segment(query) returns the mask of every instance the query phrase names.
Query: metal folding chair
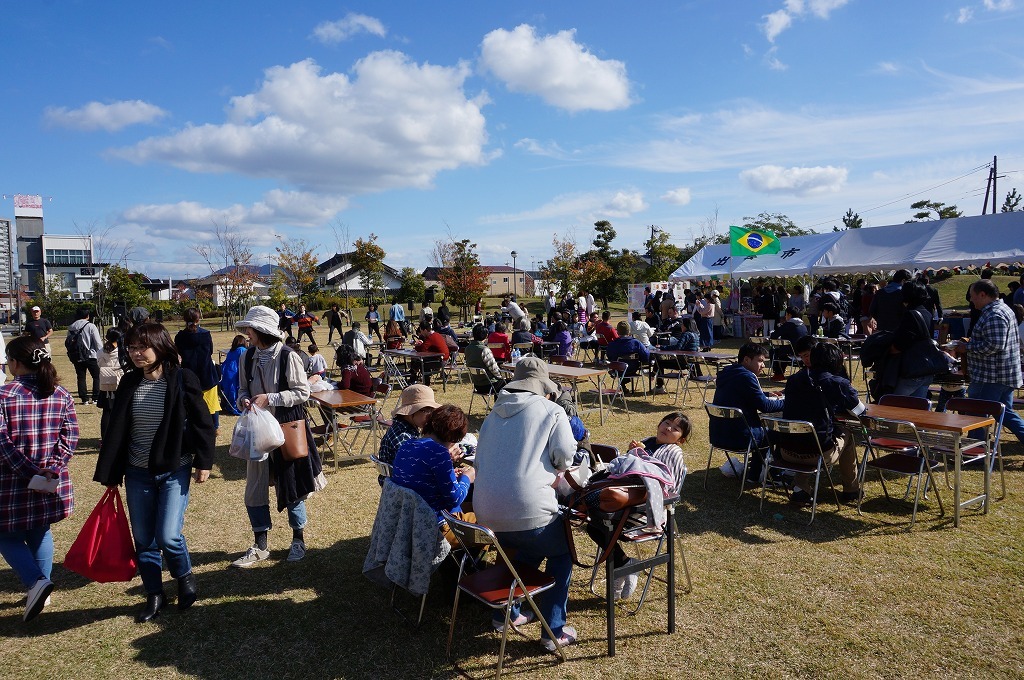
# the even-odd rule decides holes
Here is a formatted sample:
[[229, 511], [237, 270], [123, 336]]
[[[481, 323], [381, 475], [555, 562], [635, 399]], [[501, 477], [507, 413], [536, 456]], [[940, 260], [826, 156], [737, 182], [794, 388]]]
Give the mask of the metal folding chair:
[[[562, 661], [566, 659], [565, 652], [535, 602], [534, 597], [556, 585], [554, 579], [536, 569], [524, 566], [516, 567], [502, 548], [494, 533], [484, 526], [460, 520], [446, 511], [441, 511], [444, 518], [463, 550], [452, 612], [445, 658], [450, 658], [460, 594], [464, 592], [491, 609], [504, 609], [505, 623], [502, 635], [496, 677], [500, 677], [503, 666], [508, 631], [513, 627], [510, 620], [512, 605], [527, 602], [553, 643]], [[496, 564], [478, 571], [467, 574], [466, 567], [471, 555], [482, 547], [491, 547], [496, 557]]]
[[[770, 338], [768, 341], [770, 346], [771, 358], [771, 371], [773, 375], [777, 373], [786, 374], [787, 369], [798, 368], [801, 362], [799, 357], [794, 350], [791, 341], [779, 338]], [[778, 371], [779, 366], [782, 366], [782, 370]]]
[[[965, 415], [994, 417], [996, 425], [988, 432], [988, 439], [961, 438], [962, 465], [984, 461], [988, 468], [986, 476], [988, 479], [995, 470], [996, 461], [998, 460], [1001, 485], [1000, 501], [1006, 497], [1005, 473], [1001, 447], [1002, 421], [1005, 405], [1000, 402], [967, 398], [951, 398], [946, 405], [946, 410]], [[936, 456], [942, 456], [944, 460], [944, 474], [947, 488], [952, 489], [949, 478], [949, 467], [954, 455], [953, 445], [943, 438], [929, 445], [931, 453]], [[988, 491], [986, 487], [986, 505]]]
[[656, 377], [661, 379], [664, 382], [670, 380], [675, 380], [676, 384], [675, 397], [673, 403], [678, 404], [680, 395], [684, 384], [689, 373], [689, 365], [685, 357], [677, 355], [664, 355], [660, 354], [655, 356], [655, 361], [657, 366]]
[[688, 368], [682, 391], [682, 402], [685, 406], [691, 382], [697, 387], [703, 385], [702, 399], [703, 403], [707, 401], [707, 393], [711, 386], [716, 385], [717, 371], [702, 357], [687, 357]]
[[612, 387], [608, 388], [603, 388], [596, 384], [593, 389], [588, 390], [588, 394], [594, 396], [595, 400], [608, 399], [609, 410], [617, 398], [621, 401], [623, 409], [626, 413], [628, 419], [630, 414], [625, 397], [624, 386], [624, 381], [629, 377], [628, 372], [630, 367], [626, 362], [620, 361], [608, 362], [608, 375], [612, 382]]
[[[917, 510], [922, 493], [922, 480], [926, 477], [929, 485], [936, 489], [935, 496], [938, 502], [940, 516], [944, 514], [944, 508], [932, 472], [942, 462], [931, 458], [916, 426], [912, 422], [875, 417], [864, 415], [860, 419], [864, 429], [868, 445], [860, 473], [860, 487], [864, 490], [864, 478], [868, 468], [879, 470], [879, 477], [886, 499], [891, 500], [885, 484], [884, 473], [892, 473], [910, 477], [917, 476], [917, 481], [911, 521], [907, 531], [912, 529], [916, 521]], [[908, 450], [890, 451], [882, 455], [877, 455], [873, 441], [893, 439], [912, 443]], [[863, 495], [863, 491], [857, 507], [860, 512]]]
[[[466, 367], [470, 375], [472, 387], [470, 403], [468, 408], [467, 415], [471, 415], [474, 401], [478, 397], [480, 397], [488, 411], [492, 408], [494, 398], [497, 394], [494, 383], [490, 382], [491, 378], [485, 369], [474, 367]], [[473, 380], [473, 376], [488, 381], [488, 385], [486, 388], [479, 386]]]
[[[722, 446], [709, 438], [710, 447], [703, 488], [707, 489], [707, 485], [713, 454], [716, 449], [723, 451], [730, 467], [741, 481], [739, 496], [740, 498], [745, 490], [746, 478], [746, 471], [751, 455], [754, 451], [754, 444], [752, 436], [742, 410], [736, 407], [720, 406], [706, 402], [704, 406], [709, 418], [709, 422], [715, 419], [723, 419], [730, 429], [736, 429], [743, 432], [748, 443], [746, 449], [734, 449]], [[742, 456], [742, 468], [737, 469], [733, 455]]]
[[[813, 490], [811, 491], [812, 505], [811, 517], [808, 524], [813, 523], [816, 513], [820, 482], [823, 471], [826, 480], [834, 495], [837, 507], [841, 511], [839, 498], [831, 479], [831, 471], [832, 465], [825, 460], [819, 439], [812, 423], [805, 421], [789, 420], [777, 417], [762, 415], [761, 420], [767, 431], [769, 448], [765, 463], [765, 476], [762, 482], [761, 507], [762, 512], [767, 489], [772, 479], [772, 470], [778, 470], [812, 475], [814, 479]], [[787, 448], [794, 446], [798, 442], [808, 450], [816, 450], [818, 459], [812, 464], [808, 464], [785, 461], [781, 454], [781, 444], [788, 444]]]

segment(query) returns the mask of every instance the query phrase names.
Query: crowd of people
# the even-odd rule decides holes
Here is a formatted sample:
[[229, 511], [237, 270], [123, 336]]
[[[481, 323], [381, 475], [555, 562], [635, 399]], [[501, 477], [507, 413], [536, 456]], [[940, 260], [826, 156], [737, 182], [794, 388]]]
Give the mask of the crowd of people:
[[[101, 336], [84, 308], [69, 329], [76, 348], [73, 359], [80, 402], [101, 408], [101, 444], [93, 479], [102, 486], [124, 488], [145, 600], [135, 619], [150, 622], [165, 608], [164, 567], [177, 583], [177, 609], [189, 609], [199, 592], [184, 531], [191, 486], [209, 479], [222, 404], [234, 415], [256, 408], [269, 411], [284, 429], [297, 426], [297, 435], [262, 459], [247, 461], [243, 502], [253, 536], [251, 544], [230, 565], [246, 569], [270, 558], [271, 488], [292, 532], [286, 561], [297, 562], [306, 556], [307, 500], [327, 483], [304, 409], [313, 382], [326, 376], [326, 364], [312, 335], [320, 320], [301, 306], [297, 314], [255, 305], [236, 326], [239, 331], [219, 367], [213, 363], [213, 340], [196, 309], [184, 313], [185, 327], [173, 337], [142, 308], [132, 308], [119, 325]], [[402, 392], [379, 448], [379, 459], [391, 466], [391, 476], [378, 481], [415, 490], [437, 515], [439, 535], [455, 540], [444, 528], [442, 511], [489, 526], [519, 564], [544, 568], [556, 585], [539, 598], [540, 609], [559, 645], [574, 644], [579, 634], [568, 620], [572, 560], [563, 525], [558, 480], [569, 468], [592, 465], [588, 432], [542, 359], [529, 355], [517, 362], [510, 380], [500, 367], [515, 346], [553, 342], [566, 357], [583, 347], [608, 360], [626, 362], [633, 375], [650, 366], [660, 394], [666, 387], [652, 350], [658, 347], [696, 351], [711, 348], [722, 335], [722, 289], [710, 288], [677, 301], [670, 295], [647, 293], [643, 310], [616, 324], [586, 291], [557, 300], [552, 291], [544, 300], [545, 313], [533, 317], [512, 297], [472, 327], [468, 344], [461, 350], [446, 306], [423, 306], [412, 347], [442, 355], [462, 350], [476, 387], [494, 395], [493, 406], [481, 425], [471, 466], [466, 464], [468, 418], [458, 405], [438, 403], [427, 372]], [[761, 414], [812, 422], [819, 447], [783, 436], [774, 442], [783, 461], [807, 463], [821, 454], [839, 469], [843, 502], [860, 498], [854, 438], [838, 415], [863, 412], [865, 398], [852, 384], [839, 346], [821, 339], [861, 333], [875, 338], [874, 382], [882, 394], [926, 396], [937, 371], [922, 373], [915, 360], [925, 345], [932, 347], [944, 311], [928, 280], [901, 269], [882, 287], [861, 280], [853, 288], [827, 278], [809, 290], [763, 285], [752, 291], [767, 336], [789, 341], [800, 369], [785, 375], [786, 355], [771, 356], [765, 344], [743, 343], [734, 363], [719, 370], [711, 403], [740, 409], [746, 428], [712, 416], [708, 425], [711, 445], [733, 451], [750, 450], [744, 481], [763, 483], [768, 441]], [[5, 347], [12, 381], [0, 387], [0, 501], [7, 510], [0, 521], [0, 552], [26, 587], [25, 621], [39, 615], [52, 593], [53, 524], [71, 515], [74, 503], [68, 466], [77, 446], [78, 422], [72, 393], [59, 385], [49, 344], [53, 326], [33, 307], [24, 333]], [[947, 347], [951, 371], [961, 362], [970, 378], [966, 396], [1005, 403], [1004, 426], [1024, 441], [1024, 422], [1013, 407], [1013, 391], [1021, 386], [1021, 348], [1024, 331], [1024, 287], [1017, 285], [1003, 296], [989, 277], [982, 277], [967, 290], [973, 315], [966, 336]], [[342, 340], [335, 355], [340, 387], [373, 396], [370, 347], [405, 343], [409, 327], [402, 304], [393, 305], [384, 320], [372, 304], [365, 317], [368, 336], [355, 321], [344, 334], [340, 323], [348, 316], [334, 305], [323, 317]], [[665, 414], [653, 435], [628, 442], [628, 450], [664, 465], [678, 493], [686, 474], [683, 450], [692, 429], [686, 414]], [[806, 474], [790, 479], [792, 503], [811, 504], [811, 482]], [[629, 598], [637, 586], [635, 573], [614, 583], [615, 597]], [[768, 394], [759, 381], [767, 365], [785, 388]], [[533, 612], [514, 610], [510, 620], [516, 627], [530, 622]], [[629, 558], [616, 547], [610, 554], [616, 568], [627, 567]], [[607, 533], [590, 532], [599, 547], [615, 542]], [[309, 340], [308, 355], [297, 348], [301, 336]], [[506, 620], [494, 618], [494, 628], [501, 631]], [[542, 644], [556, 648], [543, 632]]]

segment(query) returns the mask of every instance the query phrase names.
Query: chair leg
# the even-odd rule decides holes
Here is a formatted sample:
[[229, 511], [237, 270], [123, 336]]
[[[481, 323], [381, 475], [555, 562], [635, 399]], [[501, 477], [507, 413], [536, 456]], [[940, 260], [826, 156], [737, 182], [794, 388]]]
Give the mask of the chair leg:
[[505, 610], [504, 628], [502, 634], [496, 678], [500, 678], [502, 670], [508, 633], [511, 624], [510, 615], [512, 606], [514, 601], [513, 597], [516, 585], [514, 581], [509, 592]]

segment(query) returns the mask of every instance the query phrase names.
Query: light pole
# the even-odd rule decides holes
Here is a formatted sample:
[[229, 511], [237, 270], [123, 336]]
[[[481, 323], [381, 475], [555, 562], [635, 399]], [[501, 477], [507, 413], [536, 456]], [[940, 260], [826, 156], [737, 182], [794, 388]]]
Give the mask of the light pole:
[[510, 253], [513, 260], [513, 296], [517, 296], [516, 287], [516, 264], [517, 252], [514, 250]]

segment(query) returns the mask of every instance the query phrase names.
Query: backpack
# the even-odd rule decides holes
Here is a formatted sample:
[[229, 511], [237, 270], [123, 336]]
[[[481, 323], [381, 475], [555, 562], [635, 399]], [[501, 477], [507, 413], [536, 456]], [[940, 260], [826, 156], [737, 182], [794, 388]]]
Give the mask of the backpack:
[[66, 348], [69, 360], [73, 363], [80, 363], [86, 360], [84, 347], [82, 345], [82, 334], [86, 326], [84, 323], [80, 328], [75, 331], [69, 330], [64, 343]]

